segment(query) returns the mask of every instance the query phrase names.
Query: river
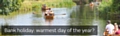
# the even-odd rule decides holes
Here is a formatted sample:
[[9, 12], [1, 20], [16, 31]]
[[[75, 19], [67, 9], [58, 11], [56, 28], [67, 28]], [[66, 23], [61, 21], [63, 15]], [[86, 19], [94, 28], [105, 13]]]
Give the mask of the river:
[[[40, 17], [40, 15], [33, 14], [32, 12], [24, 14], [19, 14], [14, 17], [7, 18], [5, 19], [4, 17], [0, 17], [0, 25], [5, 25], [7, 22], [7, 25], [40, 25], [51, 26], [56, 25], [54, 26], [59, 25], [97, 25], [98, 27], [98, 35], [49, 35], [52, 36], [102, 36], [106, 23], [105, 21], [107, 20], [104, 20], [99, 17], [99, 12], [95, 9], [98, 7], [91, 9], [93, 8], [88, 7], [90, 6], [85, 6], [84, 9], [80, 9], [81, 8], [78, 4], [78, 6], [74, 6], [71, 8], [52, 8], [52, 9], [55, 14], [55, 18], [53, 19], [52, 19], [48, 20], [50, 19], [46, 20], [45, 21], [44, 16]], [[42, 36], [50, 36], [48, 35], [39, 35]], [[38, 35], [31, 35], [34, 36], [40, 36]], [[75, 17], [70, 17], [71, 15]], [[29, 36], [27, 35], [22, 35], [25, 36]], [[80, 11], [82, 10], [83, 12]]]

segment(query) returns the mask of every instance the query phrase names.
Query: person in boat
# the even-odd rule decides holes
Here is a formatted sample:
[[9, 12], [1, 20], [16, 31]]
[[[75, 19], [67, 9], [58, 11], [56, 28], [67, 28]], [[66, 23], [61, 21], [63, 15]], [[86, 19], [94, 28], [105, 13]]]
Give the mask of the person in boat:
[[[54, 12], [51, 10], [51, 8], [48, 8], [45, 13], [45, 16], [47, 16], [45, 17], [46, 19], [45, 20], [46, 21], [46, 24], [48, 22], [51, 25], [52, 22], [53, 20], [53, 17], [54, 17]], [[47, 17], [47, 18], [46, 17]]]
[[54, 12], [50, 9], [52, 8], [48, 8], [45, 13], [45, 16], [54, 16]]
[[45, 4], [43, 4], [42, 7], [42, 12], [44, 12], [48, 9], [47, 8]]
[[92, 1], [89, 5], [89, 6], [93, 12], [94, 4]]
[[114, 24], [115, 29], [114, 30], [115, 32], [118, 31], [118, 25], [119, 24], [115, 23]]
[[93, 1], [92, 3], [91, 1], [90, 6], [93, 7], [94, 5]]
[[112, 22], [109, 20], [108, 19], [107, 24], [103, 35], [106, 36], [113, 36], [114, 32], [114, 25], [110, 23]]
[[119, 35], [120, 36], [120, 25], [118, 25], [118, 29], [115, 33], [115, 35]]

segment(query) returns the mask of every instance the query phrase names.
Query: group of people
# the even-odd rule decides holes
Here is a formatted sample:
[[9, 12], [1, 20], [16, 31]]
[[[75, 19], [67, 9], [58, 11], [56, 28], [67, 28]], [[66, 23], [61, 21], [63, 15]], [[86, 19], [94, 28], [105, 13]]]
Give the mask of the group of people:
[[120, 25], [117, 25], [117, 23], [113, 23], [115, 24], [113, 25], [110, 20], [108, 20], [107, 23], [105, 30], [103, 35], [106, 36], [120, 36]]
[[45, 14], [45, 16], [53, 16], [54, 14], [54, 13], [51, 9], [51, 8], [46, 7], [45, 3], [42, 7], [42, 12], [46, 13]]

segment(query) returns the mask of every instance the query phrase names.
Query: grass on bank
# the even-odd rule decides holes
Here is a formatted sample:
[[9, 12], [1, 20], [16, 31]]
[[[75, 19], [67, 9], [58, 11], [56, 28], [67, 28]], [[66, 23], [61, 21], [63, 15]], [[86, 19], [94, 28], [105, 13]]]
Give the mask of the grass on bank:
[[[29, 13], [33, 11], [37, 13], [40, 13], [42, 4], [46, 4], [48, 7], [55, 8], [62, 8], [67, 7], [67, 8], [77, 5], [73, 2], [71, 1], [73, 0], [51, 0], [53, 1], [49, 0], [36, 0], [38, 1], [34, 0], [25, 0], [22, 4], [21, 8], [19, 10], [15, 11], [14, 11], [11, 13], [9, 13], [11, 14], [6, 17], [10, 17], [15, 16], [19, 14], [24, 14]], [[2, 16], [3, 18], [3, 15], [0, 15], [0, 18]]]

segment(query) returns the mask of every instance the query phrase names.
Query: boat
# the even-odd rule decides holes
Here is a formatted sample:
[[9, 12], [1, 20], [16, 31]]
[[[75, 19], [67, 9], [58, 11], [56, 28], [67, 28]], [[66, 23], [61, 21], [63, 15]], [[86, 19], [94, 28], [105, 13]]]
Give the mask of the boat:
[[52, 13], [47, 14], [45, 13], [44, 15], [45, 19], [54, 19], [54, 13], [50, 14]]

